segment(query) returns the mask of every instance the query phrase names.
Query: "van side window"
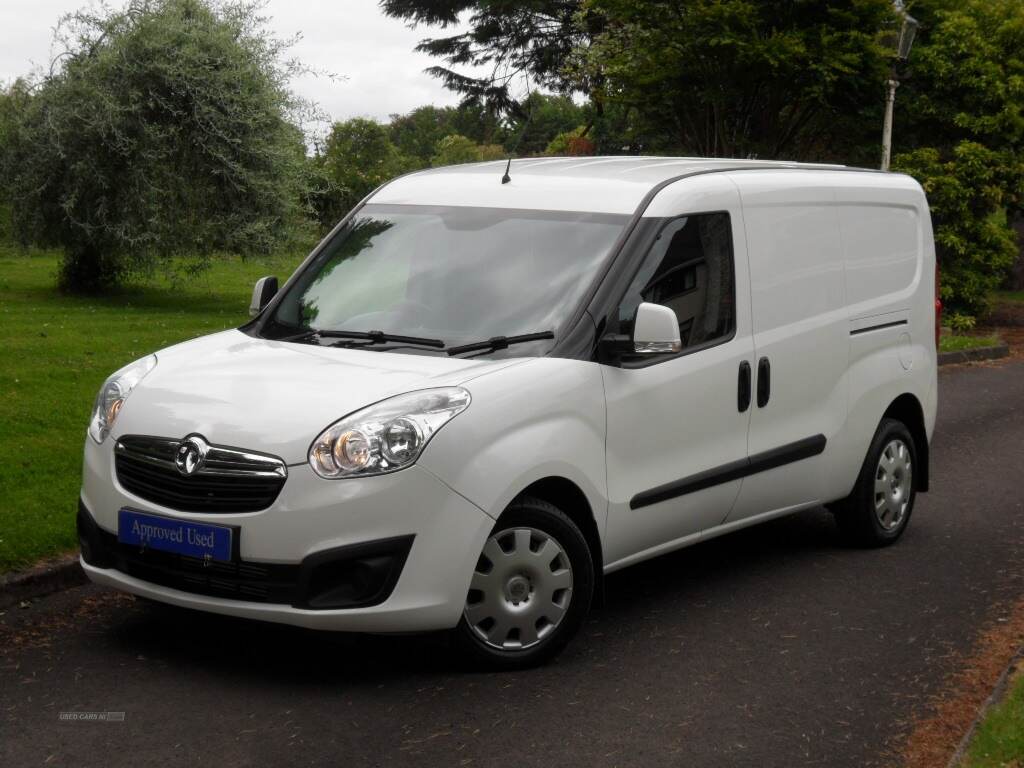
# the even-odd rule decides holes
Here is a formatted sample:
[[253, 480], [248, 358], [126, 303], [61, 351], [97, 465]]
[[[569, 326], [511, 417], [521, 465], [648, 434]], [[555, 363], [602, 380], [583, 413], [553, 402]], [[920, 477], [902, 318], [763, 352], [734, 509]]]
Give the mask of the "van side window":
[[620, 333], [631, 334], [637, 307], [643, 301], [667, 306], [675, 311], [680, 326], [680, 336], [684, 350], [731, 336], [735, 328], [734, 263], [730, 217], [726, 212], [693, 215], [669, 221], [664, 226], [625, 295], [619, 309]]

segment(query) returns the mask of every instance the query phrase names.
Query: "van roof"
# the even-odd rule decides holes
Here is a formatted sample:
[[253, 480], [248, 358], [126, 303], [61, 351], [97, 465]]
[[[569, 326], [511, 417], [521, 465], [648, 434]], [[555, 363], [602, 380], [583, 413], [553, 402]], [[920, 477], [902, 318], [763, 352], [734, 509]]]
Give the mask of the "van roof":
[[[512, 160], [509, 184], [500, 184], [507, 160], [444, 167], [416, 172], [396, 179], [377, 192], [370, 202], [385, 204], [444, 205], [632, 214], [650, 191], [663, 182], [685, 175], [718, 171], [750, 169], [809, 171], [859, 171], [848, 166], [775, 161], [711, 158], [607, 156], [593, 157], [526, 158]], [[878, 171], [862, 171], [882, 176]]]

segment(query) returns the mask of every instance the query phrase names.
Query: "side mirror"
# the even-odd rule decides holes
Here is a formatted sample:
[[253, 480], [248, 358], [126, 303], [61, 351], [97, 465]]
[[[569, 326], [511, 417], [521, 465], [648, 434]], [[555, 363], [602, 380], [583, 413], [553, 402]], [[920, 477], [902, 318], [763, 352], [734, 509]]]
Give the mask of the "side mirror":
[[639, 305], [636, 314], [633, 331], [633, 353], [642, 355], [674, 353], [681, 351], [682, 347], [678, 321], [675, 312], [669, 307], [646, 302]]
[[255, 317], [265, 308], [278, 292], [278, 278], [275, 276], [266, 276], [259, 279], [255, 284], [249, 311], [250, 316]]
[[677, 318], [674, 311], [667, 307], [651, 303], [641, 303], [638, 307], [635, 318], [632, 338], [624, 335], [609, 333], [602, 337], [598, 346], [598, 361], [615, 365], [626, 359], [658, 354], [669, 354], [681, 351], [682, 346]]

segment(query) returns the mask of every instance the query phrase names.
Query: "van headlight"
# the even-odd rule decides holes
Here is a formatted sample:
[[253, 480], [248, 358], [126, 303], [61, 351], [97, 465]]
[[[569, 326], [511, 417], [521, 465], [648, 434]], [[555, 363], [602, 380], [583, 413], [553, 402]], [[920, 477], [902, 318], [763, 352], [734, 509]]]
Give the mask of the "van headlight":
[[95, 400], [88, 431], [97, 444], [102, 443], [110, 431], [126, 399], [135, 387], [157, 364], [156, 355], [151, 355], [128, 365], [111, 375], [104, 383]]
[[321, 477], [331, 479], [382, 474], [401, 469], [415, 462], [433, 435], [471, 403], [470, 392], [460, 387], [445, 387], [418, 391], [393, 397], [351, 414], [330, 426], [316, 438], [309, 451], [308, 460], [315, 473]]

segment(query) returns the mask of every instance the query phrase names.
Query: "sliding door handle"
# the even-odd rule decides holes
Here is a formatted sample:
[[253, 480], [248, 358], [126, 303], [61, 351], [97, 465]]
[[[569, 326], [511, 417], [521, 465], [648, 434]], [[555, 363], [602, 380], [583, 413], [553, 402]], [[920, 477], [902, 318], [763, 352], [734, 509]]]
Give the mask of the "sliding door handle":
[[737, 406], [740, 413], [747, 411], [750, 406], [751, 400], [751, 367], [749, 362], [745, 360], [739, 364]]
[[770, 363], [767, 357], [762, 357], [758, 363], [757, 388], [757, 406], [761, 408], [765, 407], [770, 399], [771, 389], [771, 370]]

